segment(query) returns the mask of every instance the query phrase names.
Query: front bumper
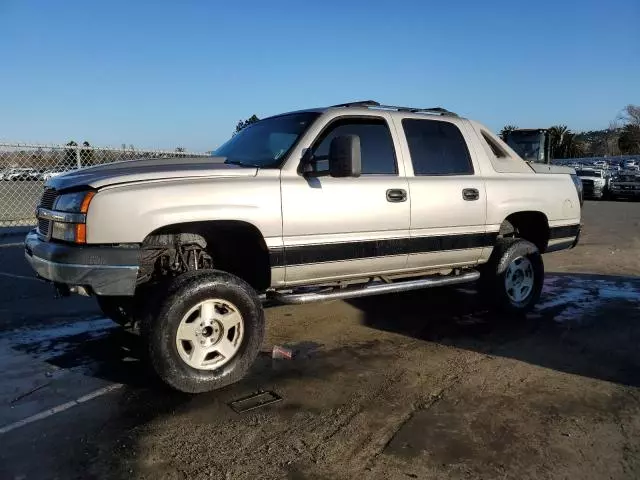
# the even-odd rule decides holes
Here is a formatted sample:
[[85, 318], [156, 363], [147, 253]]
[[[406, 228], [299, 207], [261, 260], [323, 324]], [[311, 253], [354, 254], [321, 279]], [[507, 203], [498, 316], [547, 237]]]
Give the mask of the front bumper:
[[626, 197], [633, 198], [640, 197], [640, 188], [631, 189], [613, 188], [612, 187], [611, 192], [612, 194], [617, 197]]
[[43, 241], [34, 229], [27, 236], [25, 240], [25, 257], [38, 276], [51, 282], [69, 287], [82, 286], [96, 295], [113, 296], [132, 296], [135, 291], [139, 260], [139, 249], [138, 245], [126, 246], [81, 246]]
[[596, 186], [592, 187], [584, 187], [584, 197], [587, 198], [596, 198], [598, 199], [603, 197], [604, 193], [604, 187], [602, 186]]

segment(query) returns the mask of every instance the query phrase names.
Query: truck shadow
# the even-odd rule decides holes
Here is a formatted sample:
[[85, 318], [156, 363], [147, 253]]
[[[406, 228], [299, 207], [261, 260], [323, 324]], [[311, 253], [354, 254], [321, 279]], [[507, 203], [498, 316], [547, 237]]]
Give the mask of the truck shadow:
[[[398, 356], [398, 348], [406, 348], [406, 342], [399, 341], [396, 347], [390, 339], [371, 340], [370, 345], [344, 342], [329, 351], [310, 341], [293, 346], [301, 353], [295, 360], [274, 362], [267, 351], [262, 352], [247, 378], [215, 392], [194, 396], [171, 391], [151, 374], [144, 355], [145, 348], [141, 338], [112, 325], [108, 320], [95, 316], [78, 325], [60, 325], [52, 329], [26, 333], [14, 347], [61, 368], [131, 386], [113, 408], [109, 422], [96, 420], [99, 433], [91, 444], [91, 455], [61, 456], [59, 462], [78, 465], [78, 472], [94, 472], [99, 478], [107, 471], [110, 478], [131, 478], [134, 471], [148, 478], [180, 477], [185, 458], [174, 461], [141, 461], [142, 454], [148, 454], [149, 442], [160, 441], [151, 432], [162, 429], [162, 421], [175, 416], [186, 419], [201, 429], [215, 421], [230, 424], [254, 421], [255, 416], [238, 417], [228, 406], [229, 402], [261, 389], [273, 389], [287, 398], [277, 406], [278, 415], [293, 416], [302, 410], [313, 411], [316, 401], [309, 402], [308, 397], [331, 397], [324, 409], [341, 406], [346, 396], [376, 380], [380, 365], [392, 363]], [[472, 288], [436, 289], [350, 300], [350, 304], [360, 310], [363, 323], [370, 328], [391, 332], [424, 341], [521, 361], [563, 372], [633, 386], [640, 386], [640, 278], [609, 277], [593, 275], [554, 274], [547, 277], [544, 295], [538, 308], [524, 319], [494, 314], [484, 306], [479, 296]], [[335, 372], [347, 372], [341, 383]]]
[[536, 309], [525, 318], [494, 313], [488, 309], [478, 294], [471, 288], [445, 288], [350, 300], [350, 304], [364, 312], [363, 322], [369, 327], [396, 333], [423, 340], [487, 354], [510, 358], [559, 371], [632, 386], [640, 386], [640, 278], [574, 274], [548, 274], [542, 298]]
[[[486, 307], [473, 287], [441, 288], [357, 299], [347, 301], [362, 312], [364, 325], [422, 340], [493, 355], [511, 358], [560, 371], [640, 387], [640, 278], [569, 274], [553, 274], [547, 276], [542, 298], [537, 308], [524, 318], [497, 314]], [[140, 336], [121, 329], [107, 319], [95, 317], [68, 331], [41, 332], [41, 337], [29, 337], [13, 346], [18, 350], [34, 355], [59, 368], [139, 388], [166, 389], [153, 373], [146, 360], [146, 349]], [[315, 345], [311, 354], [300, 356], [286, 368], [274, 371], [269, 352], [261, 352], [246, 382], [258, 386], [267, 378], [270, 384], [286, 377], [321, 377], [335, 370], [344, 358], [336, 358], [337, 352], [327, 352]], [[354, 358], [363, 353], [363, 346], [343, 345], [340, 350]], [[309, 350], [308, 346], [293, 344], [298, 353]]]

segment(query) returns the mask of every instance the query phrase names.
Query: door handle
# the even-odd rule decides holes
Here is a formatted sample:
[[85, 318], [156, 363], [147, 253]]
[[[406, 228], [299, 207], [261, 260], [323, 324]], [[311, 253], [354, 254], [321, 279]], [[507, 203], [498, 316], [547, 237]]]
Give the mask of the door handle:
[[462, 190], [462, 195], [464, 200], [467, 201], [471, 201], [478, 200], [479, 198], [479, 192], [477, 189], [473, 188], [467, 188]]
[[386, 191], [386, 195], [387, 201], [397, 203], [406, 201], [407, 197], [407, 192], [403, 189], [390, 189]]

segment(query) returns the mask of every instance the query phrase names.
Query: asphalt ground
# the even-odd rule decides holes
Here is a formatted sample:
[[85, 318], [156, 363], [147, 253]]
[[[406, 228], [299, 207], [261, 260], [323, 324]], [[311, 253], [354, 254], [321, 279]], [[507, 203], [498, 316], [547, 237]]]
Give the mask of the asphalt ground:
[[[19, 236], [4, 238], [0, 254], [0, 478], [291, 478], [391, 478], [640, 479], [640, 204], [631, 202], [587, 202], [584, 211], [584, 235], [577, 249], [545, 255], [547, 276], [541, 305], [523, 321], [499, 316], [485, 310], [472, 288], [438, 289], [342, 302], [267, 309], [267, 336], [256, 364], [247, 379], [219, 391], [195, 396], [173, 392], [157, 381], [147, 367], [139, 337], [123, 331], [102, 317], [91, 298], [53, 299], [51, 287], [34, 279], [23, 257]], [[260, 391], [274, 391], [282, 401], [241, 414], [230, 409], [229, 402]], [[284, 345], [297, 352], [292, 360], [271, 360], [272, 346]]]

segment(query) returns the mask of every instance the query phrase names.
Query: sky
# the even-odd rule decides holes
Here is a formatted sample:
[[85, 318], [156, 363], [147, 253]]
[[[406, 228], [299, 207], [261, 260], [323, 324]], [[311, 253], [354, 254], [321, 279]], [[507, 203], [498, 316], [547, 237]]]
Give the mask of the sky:
[[509, 123], [524, 128], [565, 124], [575, 131], [605, 128], [626, 104], [640, 104], [640, 0], [445, 1], [307, 0], [285, 1], [127, 0], [92, 1], [0, 0], [0, 141], [55, 143], [90, 141], [92, 145], [143, 147], [208, 151], [223, 143], [232, 133], [238, 120], [256, 114], [260, 117], [298, 109], [334, 104], [352, 100], [373, 99], [383, 103], [424, 107], [441, 106], [484, 123], [494, 131]]

